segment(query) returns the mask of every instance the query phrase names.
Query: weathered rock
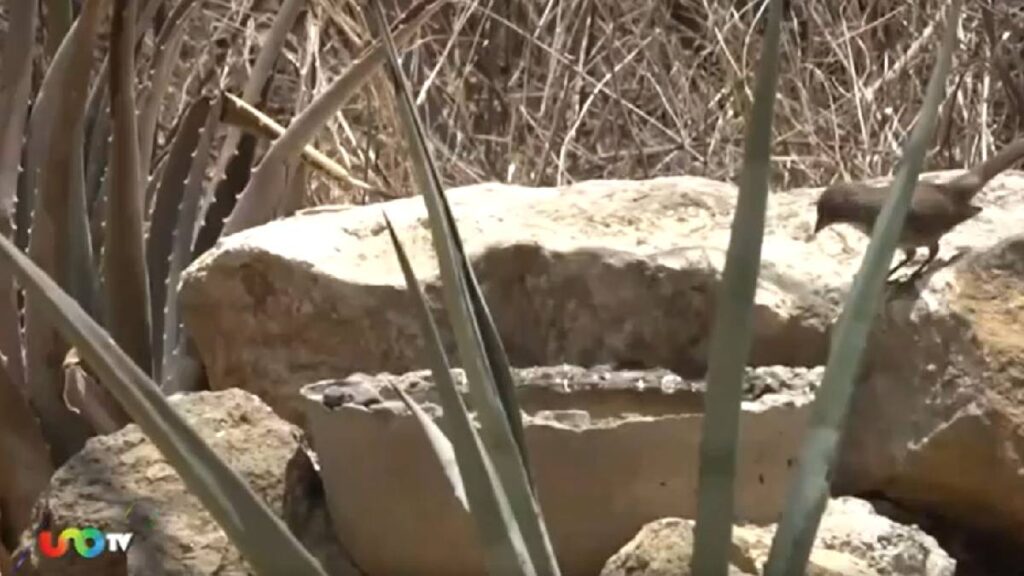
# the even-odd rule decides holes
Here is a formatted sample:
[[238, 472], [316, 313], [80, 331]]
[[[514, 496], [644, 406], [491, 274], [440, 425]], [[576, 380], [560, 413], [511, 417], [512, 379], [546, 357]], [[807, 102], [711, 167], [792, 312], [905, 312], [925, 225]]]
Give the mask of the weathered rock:
[[[525, 436], [542, 508], [564, 576], [593, 576], [608, 558], [645, 523], [669, 515], [693, 517], [696, 507], [703, 382], [684, 380], [664, 370], [618, 372], [566, 366], [517, 370], [519, 401], [525, 413]], [[485, 573], [473, 521], [460, 506], [418, 424], [390, 389], [391, 384], [402, 388], [426, 408], [438, 404], [427, 372], [402, 375], [354, 376], [346, 380], [311, 385], [308, 421], [312, 443], [320, 457], [327, 496], [337, 533], [357, 564], [369, 575], [412, 574], [475, 575]], [[812, 389], [821, 375], [821, 369], [769, 367], [750, 371], [741, 426], [736, 504], [739, 517], [766, 524], [777, 517], [800, 441]], [[332, 409], [324, 406], [324, 392], [345, 387], [355, 402]]]
[[[679, 518], [663, 518], [644, 525], [640, 532], [612, 557], [607, 562], [601, 572], [601, 576], [690, 576], [692, 572], [690, 566], [694, 548], [693, 521]], [[742, 576], [752, 574], [736, 567], [736, 561], [746, 560], [737, 554], [738, 550], [734, 549], [734, 555], [730, 562], [729, 576]]]
[[[464, 241], [512, 362], [519, 366], [569, 364], [665, 367], [690, 378], [703, 375], [717, 272], [724, 257], [735, 187], [701, 178], [672, 178], [638, 182], [588, 182], [564, 190], [488, 184], [448, 192]], [[231, 236], [189, 266], [181, 287], [182, 312], [215, 389], [237, 386], [254, 392], [291, 421], [301, 422], [297, 391], [302, 384], [357, 372], [398, 374], [423, 367], [420, 330], [380, 211], [388, 213], [428, 294], [437, 296], [437, 269], [421, 197], [365, 207], [318, 211], [278, 221]], [[825, 353], [824, 331], [829, 311], [827, 300], [802, 273], [816, 261], [820, 270], [834, 268], [833, 259], [794, 235], [767, 238], [765, 282], [759, 296], [753, 364], [810, 366], [820, 363]], [[807, 229], [805, 204], [779, 195], [789, 208], [773, 220]], [[790, 258], [793, 253], [806, 255], [805, 262]]]
[[[807, 576], [954, 576], [956, 564], [934, 539], [916, 527], [898, 524], [876, 513], [869, 503], [853, 498], [845, 497], [830, 501], [822, 520], [807, 568]], [[677, 518], [663, 518], [645, 525], [636, 536], [608, 560], [600, 576], [684, 576], [690, 574], [689, 565], [693, 547], [693, 521]], [[736, 574], [761, 574], [768, 557], [775, 526], [766, 527], [743, 525], [734, 528], [731, 564]]]
[[854, 397], [835, 489], [844, 493], [879, 492], [907, 507], [925, 511], [1024, 545], [1024, 330], [1024, 236], [1018, 236], [964, 257], [954, 268], [936, 274], [916, 299], [893, 299], [874, 327], [863, 376]]
[[[1022, 311], [1024, 239], [1013, 237], [1024, 220], [1024, 176], [1010, 171], [995, 179], [976, 200], [985, 210], [941, 239], [940, 264], [910, 289], [891, 289], [871, 337], [835, 481], [838, 493], [877, 492], [976, 529], [989, 530], [1024, 544], [1024, 449]], [[668, 368], [690, 379], [705, 371], [710, 323], [736, 195], [736, 187], [699, 178], [681, 177], [641, 181], [584, 182], [560, 190], [487, 184], [450, 191], [449, 195], [465, 244], [513, 363], [518, 366], [570, 364]], [[215, 389], [238, 386], [251, 390], [292, 421], [303, 422], [296, 390], [304, 383], [360, 372], [402, 372], [422, 367], [420, 333], [379, 211], [386, 209], [436, 305], [437, 274], [421, 198], [368, 207], [320, 210], [233, 235], [193, 264], [182, 283], [182, 309]], [[847, 226], [833, 226], [808, 243], [817, 190], [796, 190], [771, 196], [754, 317], [753, 365], [815, 366], [825, 363], [830, 330], [868, 241]], [[953, 255], [966, 251], [967, 256], [945, 267]], [[935, 173], [926, 178], [947, 178], [952, 173]]]
[[[134, 532], [128, 553], [106, 552], [88, 560], [70, 552], [55, 560], [40, 555], [32, 531], [25, 533], [15, 557], [25, 561], [18, 574], [66, 576], [166, 575], [243, 575], [252, 573], [238, 551], [195, 496], [188, 491], [178, 475], [136, 425], [130, 425], [113, 434], [93, 438], [53, 476], [34, 511], [34, 527], [58, 532], [64, 528], [93, 526], [108, 532]], [[274, 510], [286, 516], [296, 516], [285, 507], [286, 494], [294, 509], [310, 506], [302, 501], [302, 485], [285, 486], [285, 470], [291, 458], [294, 480], [309, 479], [295, 459], [301, 458], [295, 427], [277, 417], [253, 395], [240, 390], [171, 396], [171, 402], [221, 457], [225, 459]], [[294, 531], [300, 534], [313, 531], [305, 522]]]

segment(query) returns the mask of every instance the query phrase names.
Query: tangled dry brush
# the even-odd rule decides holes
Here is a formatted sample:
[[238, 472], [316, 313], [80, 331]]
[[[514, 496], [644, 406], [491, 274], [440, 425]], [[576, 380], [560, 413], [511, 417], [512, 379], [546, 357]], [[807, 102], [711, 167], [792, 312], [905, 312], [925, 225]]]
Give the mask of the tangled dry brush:
[[[458, 0], [449, 2], [427, 25], [405, 59], [447, 186], [492, 180], [549, 186], [592, 178], [638, 178], [685, 173], [727, 180], [737, 176], [763, 24], [763, 2], [744, 0]], [[890, 173], [914, 120], [934, 58], [944, 0], [788, 0], [775, 127], [774, 185], [778, 188], [821, 185], [837, 177], [867, 177]], [[1021, 130], [1024, 89], [1024, 4], [986, 0], [967, 4], [938, 133], [927, 168], [955, 168], [980, 160]], [[163, 142], [187, 104], [211, 81], [238, 95], [281, 0], [207, 0], [195, 16], [162, 118]], [[311, 0], [289, 39], [261, 108], [283, 125], [328, 85], [370, 41], [367, 4], [357, 0]], [[373, 187], [405, 196], [411, 189], [405, 151], [396, 132], [390, 89], [382, 76], [368, 84], [318, 138], [315, 146]], [[375, 201], [381, 197], [313, 174], [308, 203]], [[412, 0], [388, 0], [389, 16], [394, 19]]]

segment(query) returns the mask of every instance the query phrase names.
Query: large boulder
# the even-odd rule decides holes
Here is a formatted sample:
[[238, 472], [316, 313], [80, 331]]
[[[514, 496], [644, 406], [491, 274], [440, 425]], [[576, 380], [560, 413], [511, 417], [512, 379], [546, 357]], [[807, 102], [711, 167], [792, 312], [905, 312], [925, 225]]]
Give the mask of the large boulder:
[[[448, 194], [466, 246], [512, 362], [518, 366], [610, 364], [667, 368], [685, 377], [700, 377], [704, 372], [715, 287], [724, 255], [735, 192], [733, 186], [699, 178], [667, 178], [640, 182], [600, 181], [559, 189], [488, 184], [453, 190]], [[424, 366], [419, 327], [381, 214], [384, 209], [392, 221], [427, 292], [438, 302], [437, 269], [422, 198], [410, 198], [367, 207], [319, 209], [232, 235], [191, 264], [180, 286], [182, 313], [215, 389], [238, 386], [256, 393], [291, 421], [302, 422], [297, 391], [302, 384], [357, 372], [403, 373]], [[765, 252], [773, 255], [759, 299], [753, 365], [819, 365], [825, 354], [824, 332], [829, 314], [827, 287], [820, 291], [804, 274], [809, 270], [835, 268], [833, 257], [797, 238], [809, 228], [807, 207], [779, 194], [787, 213], [773, 219], [794, 233], [768, 237]], [[808, 288], [812, 294], [794, 293], [793, 284]]]
[[[1024, 221], [1024, 174], [1011, 171], [995, 179], [977, 199], [985, 211], [942, 238], [938, 264], [914, 285], [889, 289], [874, 328], [854, 400], [835, 484], [840, 493], [878, 492], [913, 507], [1024, 543], [1024, 416], [1022, 412], [1022, 294], [1024, 238], [1017, 236]], [[701, 378], [706, 367], [710, 325], [736, 198], [735, 186], [699, 178], [681, 177], [639, 181], [593, 181], [557, 189], [485, 184], [448, 192], [464, 242], [513, 363], [518, 366], [611, 364], [620, 367], [665, 367], [686, 378]], [[437, 271], [422, 199], [411, 198], [373, 206], [316, 210], [233, 235], [191, 265], [180, 288], [184, 317], [214, 388], [242, 387], [255, 393], [291, 422], [303, 423], [298, 389], [309, 382], [361, 372], [401, 373], [424, 366], [420, 333], [380, 212], [385, 209], [410, 255], [416, 272], [438, 309]], [[753, 366], [813, 367], [825, 363], [830, 331], [861, 260], [867, 239], [842, 224], [809, 239], [818, 189], [778, 192], [771, 195], [754, 316]], [[947, 179], [951, 173], [936, 173], [926, 179]]]
[[[113, 434], [91, 438], [82, 450], [55, 472], [35, 508], [33, 527], [23, 535], [14, 557], [18, 575], [73, 576], [247, 575], [253, 573], [238, 551], [198, 499], [188, 491], [178, 474], [134, 423]], [[332, 574], [350, 574], [345, 556], [341, 554], [324, 511], [322, 491], [314, 485], [320, 480], [299, 443], [299, 430], [277, 416], [255, 396], [241, 390], [171, 396], [170, 401], [208, 444], [216, 451], [289, 526]], [[90, 526], [109, 532], [133, 532], [127, 552], [105, 552], [87, 560], [70, 551], [60, 558], [44, 557], [36, 544], [36, 531], [45, 529], [58, 533], [65, 528]]]
[[[938, 544], [934, 539], [916, 527], [898, 524], [880, 515], [865, 501], [845, 497], [829, 501], [807, 564], [807, 576], [954, 576], [958, 565]], [[645, 525], [622, 549], [609, 559], [600, 576], [688, 576], [693, 549], [693, 521], [677, 518], [663, 518]], [[776, 526], [741, 525], [734, 528], [730, 571], [736, 574], [762, 574]]]
[[956, 266], [936, 274], [920, 292], [894, 296], [877, 318], [866, 354], [865, 370], [858, 383], [834, 489], [846, 493], [880, 493], [906, 507], [931, 513], [1024, 545], [1024, 235], [1016, 235], [966, 255]]

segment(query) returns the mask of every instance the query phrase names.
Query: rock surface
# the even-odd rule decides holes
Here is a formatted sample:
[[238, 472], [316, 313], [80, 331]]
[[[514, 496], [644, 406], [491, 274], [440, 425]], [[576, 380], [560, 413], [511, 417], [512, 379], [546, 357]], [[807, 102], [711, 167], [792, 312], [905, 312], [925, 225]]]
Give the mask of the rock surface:
[[[83, 449], [54, 474], [36, 507], [34, 529], [62, 530], [67, 527], [94, 526], [106, 531], [135, 533], [127, 553], [106, 553], [86, 560], [71, 552], [55, 560], [40, 555], [32, 532], [25, 532], [14, 558], [22, 562], [17, 575], [70, 576], [248, 575], [252, 573], [238, 551], [195, 496], [188, 492], [179, 476], [136, 425], [130, 425], [115, 433], [90, 439]], [[308, 521], [310, 517], [293, 511], [310, 507], [303, 501], [304, 485], [298, 480], [310, 478], [303, 470], [296, 428], [278, 417], [256, 397], [241, 390], [172, 396], [171, 402], [212, 448], [238, 472], [272, 509], [298, 523], [292, 525], [295, 533], [311, 535], [316, 531]], [[286, 467], [291, 459], [292, 486], [285, 485]], [[313, 538], [311, 549], [320, 552], [328, 551]]]
[[[976, 198], [985, 211], [942, 238], [939, 265], [913, 286], [891, 289], [873, 330], [835, 481], [838, 493], [874, 492], [974, 529], [987, 530], [1024, 545], [1024, 340], [1024, 237], [1019, 235], [1024, 217], [1024, 174], [1007, 171]], [[706, 362], [710, 324], [736, 195], [736, 187], [691, 176], [643, 181], [589, 181], [561, 189], [486, 184], [453, 190], [448, 193], [467, 249], [513, 363], [518, 366], [571, 364], [667, 368], [689, 379], [702, 376]], [[369, 207], [322, 209], [234, 235], [191, 265], [182, 284], [183, 314], [216, 389], [238, 386], [254, 392], [291, 421], [302, 423], [297, 390], [309, 382], [361, 372], [400, 373], [423, 366], [418, 327], [380, 214], [383, 207], [393, 221], [418, 274], [437, 303], [437, 276], [422, 199], [414, 198]], [[819, 366], [826, 360], [829, 333], [868, 240], [845, 225], [830, 228], [808, 243], [817, 190], [792, 190], [771, 195], [754, 316], [753, 366]], [[945, 179], [953, 173], [932, 173], [926, 179]]]
[[[563, 190], [487, 184], [448, 192], [465, 243], [511, 359], [518, 366], [610, 364], [667, 368], [689, 378], [703, 375], [715, 285], [728, 236], [734, 187], [700, 178], [675, 178], [636, 182], [589, 182]], [[182, 312], [215, 389], [237, 386], [255, 392], [291, 421], [302, 421], [296, 391], [303, 384], [356, 372], [397, 374], [423, 367], [418, 325], [380, 212], [386, 209], [428, 294], [437, 295], [437, 271], [422, 198], [410, 198], [373, 206], [312, 212], [232, 235], [191, 265], [180, 286]], [[824, 358], [828, 297], [800, 275], [811, 265], [783, 255], [803, 253], [825, 270], [834, 259], [794, 236], [768, 237], [765, 248], [785, 270], [766, 265], [767, 280], [759, 294], [757, 337], [753, 353], [754, 365], [816, 365]], [[776, 216], [779, 223], [808, 219], [792, 201], [787, 216]]]
[[852, 402], [851, 433], [847, 434], [836, 489], [849, 493], [870, 491], [881, 493], [907, 507], [928, 511], [1024, 544], [1024, 314], [1024, 236], [1016, 236], [964, 257], [954, 269], [937, 274], [915, 300], [892, 300], [875, 325], [867, 353], [869, 360]]
[[[541, 505], [564, 576], [593, 576], [608, 558], [645, 523], [670, 514], [692, 518], [696, 511], [703, 382], [684, 380], [665, 370], [620, 372], [565, 366], [517, 370], [519, 402], [525, 412], [525, 435]], [[427, 372], [402, 375], [352, 376], [344, 382], [314, 384], [308, 420], [313, 448], [319, 453], [327, 496], [337, 533], [357, 564], [370, 575], [414, 574], [477, 575], [485, 572], [472, 519], [461, 509], [419, 425], [390, 389], [392, 385], [402, 388], [426, 408], [437, 404]], [[777, 517], [802, 434], [812, 389], [821, 377], [821, 369], [765, 367], [747, 372], [747, 401], [742, 415], [736, 502], [738, 517], [767, 524]], [[345, 395], [356, 402], [331, 409], [324, 406]], [[347, 394], [332, 392], [332, 388], [347, 388]]]
[[[600, 573], [601, 576], [689, 576], [693, 573], [690, 568], [694, 548], [693, 521], [677, 518], [664, 518], [646, 524], [639, 533], [608, 561]], [[728, 571], [730, 576], [748, 576], [752, 573], [737, 568], [736, 563], [744, 560], [734, 548]]]
[[[823, 518], [807, 567], [807, 576], [954, 576], [957, 563], [929, 536], [916, 527], [900, 525], [877, 514], [869, 503], [853, 498], [845, 497], [830, 501]], [[645, 525], [636, 536], [608, 561], [600, 576], [685, 576], [690, 574], [689, 564], [693, 548], [693, 521], [676, 518], [663, 518]], [[775, 526], [765, 527], [746, 525], [734, 528], [731, 574], [761, 574], [767, 559]]]

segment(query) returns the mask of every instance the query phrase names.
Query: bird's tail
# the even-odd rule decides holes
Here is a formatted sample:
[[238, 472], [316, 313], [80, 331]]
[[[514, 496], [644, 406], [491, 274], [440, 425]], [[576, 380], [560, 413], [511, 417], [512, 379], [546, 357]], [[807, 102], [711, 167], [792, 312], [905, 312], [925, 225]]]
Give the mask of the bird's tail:
[[973, 167], [966, 173], [959, 176], [943, 184], [960, 201], [965, 203], [970, 201], [993, 178], [1011, 167], [1024, 157], [1024, 138], [1020, 138], [1007, 145], [989, 159]]

